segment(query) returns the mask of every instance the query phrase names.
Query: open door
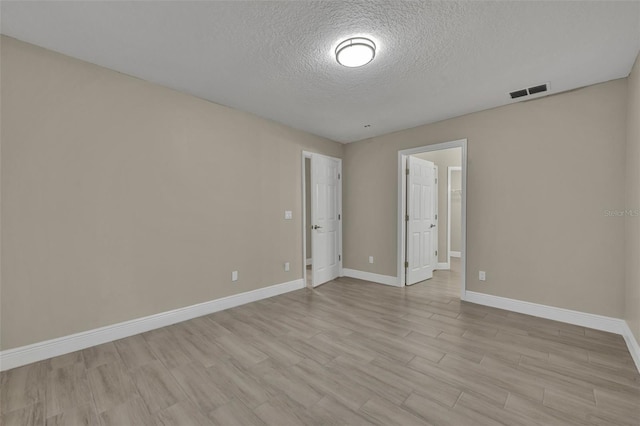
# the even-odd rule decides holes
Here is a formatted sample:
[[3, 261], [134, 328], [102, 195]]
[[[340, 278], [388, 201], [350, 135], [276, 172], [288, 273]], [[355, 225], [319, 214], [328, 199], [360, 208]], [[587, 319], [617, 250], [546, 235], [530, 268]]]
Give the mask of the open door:
[[312, 283], [314, 287], [337, 278], [340, 272], [340, 229], [339, 222], [341, 218], [340, 181], [341, 166], [339, 160], [317, 154], [311, 154], [311, 233], [313, 260], [312, 265]]
[[433, 272], [437, 264], [437, 240], [438, 236], [437, 217], [437, 177], [435, 166], [432, 162], [409, 156], [407, 160], [407, 187], [406, 250], [406, 284], [410, 285], [433, 277]]

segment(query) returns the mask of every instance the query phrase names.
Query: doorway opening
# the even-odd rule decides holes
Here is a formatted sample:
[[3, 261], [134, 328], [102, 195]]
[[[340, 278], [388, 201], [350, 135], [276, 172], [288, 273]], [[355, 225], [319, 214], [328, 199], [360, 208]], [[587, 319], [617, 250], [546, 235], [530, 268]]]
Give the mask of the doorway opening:
[[341, 159], [310, 152], [302, 151], [302, 196], [303, 278], [307, 287], [315, 287], [342, 276], [342, 163]]
[[462, 170], [461, 166], [448, 166], [447, 177], [447, 262], [451, 265], [451, 258], [455, 258], [459, 259], [461, 256], [461, 241], [462, 237], [461, 233], [462, 213]]
[[398, 151], [398, 285], [403, 286], [423, 282], [428, 282], [434, 285], [438, 283], [448, 286], [463, 300], [465, 300], [466, 226], [466, 139]]

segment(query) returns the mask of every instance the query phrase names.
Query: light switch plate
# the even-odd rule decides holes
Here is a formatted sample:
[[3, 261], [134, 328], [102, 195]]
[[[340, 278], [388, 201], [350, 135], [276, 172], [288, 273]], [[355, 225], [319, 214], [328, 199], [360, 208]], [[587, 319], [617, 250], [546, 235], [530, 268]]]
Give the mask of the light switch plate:
[[290, 272], [290, 264], [289, 262], [285, 262], [284, 265], [284, 270], [288, 272], [289, 270]]
[[372, 264], [374, 263], [374, 258], [373, 256], [369, 256], [369, 263]]
[[237, 281], [238, 279], [238, 271], [232, 271], [232, 281]]
[[486, 281], [486, 272], [484, 271], [479, 271], [479, 280], [482, 281]]
[[292, 211], [287, 211], [289, 210], [285, 211], [284, 219], [285, 218], [287, 220], [291, 220], [292, 218]]

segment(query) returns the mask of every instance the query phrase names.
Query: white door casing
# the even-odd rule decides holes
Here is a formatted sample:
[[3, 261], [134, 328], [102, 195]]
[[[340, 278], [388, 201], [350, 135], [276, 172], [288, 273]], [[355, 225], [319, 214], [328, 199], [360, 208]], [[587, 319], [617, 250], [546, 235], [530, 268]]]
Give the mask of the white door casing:
[[466, 196], [467, 192], [466, 188], [467, 172], [467, 139], [457, 140], [421, 146], [407, 149], [399, 150], [397, 154], [397, 211], [398, 211], [396, 224], [397, 248], [396, 254], [397, 264], [397, 285], [402, 286], [406, 285], [406, 270], [404, 266], [406, 258], [406, 228], [407, 188], [406, 189], [407, 179], [406, 171], [409, 156], [429, 152], [433, 152], [453, 148], [461, 148], [461, 227], [460, 290], [460, 296], [461, 300], [466, 300], [466, 268], [467, 264], [466, 259], [467, 236], [466, 229], [467, 218], [466, 211]]
[[312, 267], [312, 285], [315, 287], [338, 277], [340, 272], [340, 246], [339, 242], [341, 206], [339, 197], [341, 192], [339, 187], [341, 168], [340, 162], [336, 159], [317, 154], [311, 154], [311, 224], [312, 254], [313, 258]]
[[433, 263], [434, 269], [437, 269], [438, 264], [439, 242], [439, 197], [438, 166], [434, 164], [434, 181], [432, 201], [433, 203], [434, 220], [435, 228], [432, 229], [433, 259]]
[[408, 217], [406, 225], [406, 260], [408, 264], [406, 268], [406, 284], [409, 285], [432, 278], [437, 262], [437, 211], [436, 200], [437, 192], [435, 167], [432, 162], [410, 156], [407, 160], [408, 171], [407, 178], [407, 208], [406, 213]]

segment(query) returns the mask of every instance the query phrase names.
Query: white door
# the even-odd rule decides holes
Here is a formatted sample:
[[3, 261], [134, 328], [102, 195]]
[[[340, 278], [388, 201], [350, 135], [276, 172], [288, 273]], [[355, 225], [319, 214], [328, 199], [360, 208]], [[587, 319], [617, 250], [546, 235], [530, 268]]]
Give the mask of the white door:
[[407, 166], [409, 171], [407, 175], [407, 195], [406, 262], [406, 284], [409, 285], [432, 278], [437, 261], [437, 191], [435, 167], [432, 162], [409, 156], [407, 160]]
[[340, 181], [341, 165], [337, 159], [316, 154], [312, 154], [311, 159], [311, 213], [312, 265], [312, 286], [317, 286], [338, 277], [340, 270], [339, 235], [340, 229], [339, 222], [341, 218]]

